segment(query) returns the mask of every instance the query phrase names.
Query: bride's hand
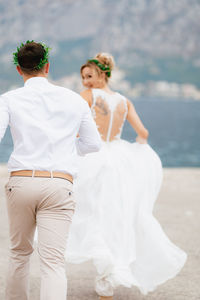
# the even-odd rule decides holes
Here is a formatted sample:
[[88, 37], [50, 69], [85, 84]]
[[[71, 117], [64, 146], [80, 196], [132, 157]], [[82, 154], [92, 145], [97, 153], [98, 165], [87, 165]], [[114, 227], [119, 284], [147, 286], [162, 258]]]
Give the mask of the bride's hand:
[[137, 142], [141, 144], [147, 144], [147, 139], [145, 139], [139, 136], [136, 137], [136, 142]]

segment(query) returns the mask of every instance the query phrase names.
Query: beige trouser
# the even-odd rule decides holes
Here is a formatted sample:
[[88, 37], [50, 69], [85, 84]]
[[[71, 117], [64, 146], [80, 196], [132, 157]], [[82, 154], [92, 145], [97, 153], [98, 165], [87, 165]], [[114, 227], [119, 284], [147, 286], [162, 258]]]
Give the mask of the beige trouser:
[[28, 284], [30, 255], [33, 251], [34, 232], [37, 224], [38, 230], [38, 251], [40, 260], [41, 274], [41, 285], [40, 300], [66, 300], [67, 294], [67, 282], [65, 272], [65, 261], [64, 256], [69, 229], [75, 206], [72, 189], [72, 183], [64, 179], [54, 178], [26, 177], [11, 177], [5, 187], [6, 191], [11, 244], [10, 253], [10, 258], [6, 292], [6, 300], [29, 300], [28, 293], [29, 288]]

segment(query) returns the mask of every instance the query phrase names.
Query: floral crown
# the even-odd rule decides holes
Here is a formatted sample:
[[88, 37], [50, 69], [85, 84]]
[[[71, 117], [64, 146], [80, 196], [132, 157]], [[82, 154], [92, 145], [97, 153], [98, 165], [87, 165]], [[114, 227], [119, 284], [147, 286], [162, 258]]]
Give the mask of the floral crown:
[[[50, 48], [43, 43], [37, 43], [39, 44], [43, 47], [44, 51], [44, 54], [43, 58], [40, 59], [40, 61], [37, 66], [33, 67], [38, 70], [42, 68], [47, 62], [48, 64], [49, 54], [49, 50], [51, 50], [51, 48]], [[34, 40], [29, 41], [28, 39], [25, 43], [26, 44], [21, 43], [21, 44], [18, 48], [17, 46], [17, 51], [13, 53], [13, 61], [15, 65], [19, 66], [18, 55], [19, 52], [25, 45], [35, 42]]]
[[110, 67], [100, 63], [97, 59], [90, 59], [92, 60], [88, 60], [88, 62], [93, 62], [103, 71], [108, 71], [106, 73], [109, 78], [111, 75], [111, 71]]

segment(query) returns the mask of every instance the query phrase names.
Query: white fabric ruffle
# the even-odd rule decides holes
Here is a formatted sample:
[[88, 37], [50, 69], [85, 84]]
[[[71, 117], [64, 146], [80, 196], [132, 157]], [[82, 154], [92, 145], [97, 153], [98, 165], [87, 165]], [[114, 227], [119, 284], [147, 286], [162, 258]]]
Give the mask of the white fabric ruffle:
[[116, 140], [108, 143], [104, 142], [101, 150], [97, 153], [88, 154], [85, 158], [80, 158], [79, 169], [79, 175], [74, 187], [77, 205], [69, 236], [66, 254], [67, 261], [73, 263], [80, 263], [92, 259], [98, 274], [97, 281], [108, 282], [113, 288], [119, 285], [123, 285], [127, 287], [137, 286], [143, 294], [153, 291], [158, 285], [175, 276], [182, 268], [186, 260], [186, 254], [169, 240], [152, 213], [154, 204], [159, 192], [162, 180], [162, 166], [159, 157], [148, 144], [129, 143], [123, 140]]

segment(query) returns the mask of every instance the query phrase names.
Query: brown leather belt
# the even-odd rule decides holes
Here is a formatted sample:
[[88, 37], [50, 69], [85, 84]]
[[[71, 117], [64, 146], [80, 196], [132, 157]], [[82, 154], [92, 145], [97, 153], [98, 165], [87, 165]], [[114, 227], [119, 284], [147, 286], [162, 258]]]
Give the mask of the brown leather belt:
[[41, 177], [52, 178], [50, 177], [56, 178], [60, 178], [65, 179], [73, 183], [73, 178], [70, 174], [59, 172], [51, 171], [53, 172], [48, 171], [32, 170], [22, 170], [18, 171], [12, 171], [10, 174], [10, 176], [14, 176], [31, 177]]

